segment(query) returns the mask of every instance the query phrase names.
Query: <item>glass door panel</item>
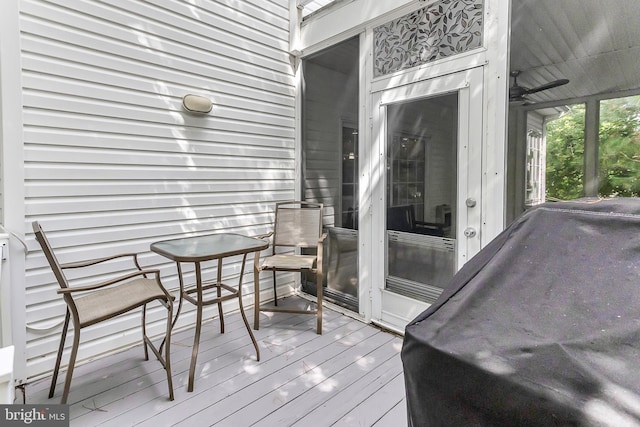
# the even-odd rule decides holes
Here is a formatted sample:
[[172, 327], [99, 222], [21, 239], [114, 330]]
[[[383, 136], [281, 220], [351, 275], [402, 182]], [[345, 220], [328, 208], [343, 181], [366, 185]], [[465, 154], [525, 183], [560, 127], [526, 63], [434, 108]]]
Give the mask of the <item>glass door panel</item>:
[[[302, 117], [303, 199], [323, 203], [324, 209], [323, 225], [328, 235], [324, 245], [323, 262], [325, 299], [354, 311], [359, 312], [358, 287], [358, 222], [359, 200], [359, 149], [358, 114], [360, 41], [357, 36], [302, 59], [303, 83]], [[302, 290], [313, 295], [316, 291], [316, 276], [308, 274], [302, 277]]]
[[387, 247], [385, 289], [427, 303], [433, 303], [456, 270], [456, 226], [455, 215], [457, 195], [456, 191], [458, 139], [458, 97], [456, 92], [443, 95], [393, 104], [387, 106], [387, 146], [386, 243]]
[[378, 158], [371, 158], [373, 208], [371, 213], [372, 247], [371, 273], [373, 286], [371, 301], [371, 320], [401, 333], [409, 322], [435, 301], [460, 267], [480, 250], [481, 218], [483, 83], [482, 67], [468, 70], [390, 88], [373, 94], [374, 107], [372, 149]]
[[351, 123], [343, 123], [341, 127], [342, 155], [340, 207], [341, 215], [341, 224], [328, 229], [328, 235], [327, 256], [328, 264], [326, 269], [327, 293], [334, 301], [354, 311], [358, 311], [358, 212], [359, 208], [358, 173], [359, 168], [358, 141], [359, 132], [356, 125]]
[[341, 227], [346, 229], [357, 230], [358, 208], [359, 201], [358, 184], [358, 128], [354, 125], [347, 125], [343, 124], [341, 132], [342, 136], [342, 169], [341, 184], [342, 188], [341, 195], [341, 212], [342, 216]]

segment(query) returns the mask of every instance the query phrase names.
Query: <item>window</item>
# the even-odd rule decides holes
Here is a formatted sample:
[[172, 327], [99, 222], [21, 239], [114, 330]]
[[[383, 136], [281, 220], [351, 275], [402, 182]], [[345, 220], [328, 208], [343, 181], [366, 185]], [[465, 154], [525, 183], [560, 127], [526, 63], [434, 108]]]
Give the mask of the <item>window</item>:
[[[601, 197], [640, 197], [640, 95], [596, 101], [589, 104], [577, 104], [569, 106], [565, 112], [558, 117], [543, 119], [544, 125], [536, 125], [536, 117], [541, 117], [540, 112], [529, 112], [527, 120], [526, 205], [529, 206], [546, 201], [575, 199], [589, 195]], [[598, 108], [598, 114], [593, 114], [598, 120], [587, 120], [587, 108]], [[585, 137], [587, 130], [591, 130], [597, 137], [590, 141]], [[590, 183], [592, 190], [588, 191], [585, 183]], [[596, 166], [589, 169], [589, 163]]]
[[600, 104], [598, 159], [598, 195], [602, 197], [611, 197], [615, 196], [634, 197], [640, 196], [640, 96], [604, 100]]
[[585, 132], [585, 104], [577, 104], [570, 107], [568, 111], [559, 118], [550, 122], [546, 126], [546, 144], [545, 197], [547, 201], [576, 199], [584, 196], [584, 192]]

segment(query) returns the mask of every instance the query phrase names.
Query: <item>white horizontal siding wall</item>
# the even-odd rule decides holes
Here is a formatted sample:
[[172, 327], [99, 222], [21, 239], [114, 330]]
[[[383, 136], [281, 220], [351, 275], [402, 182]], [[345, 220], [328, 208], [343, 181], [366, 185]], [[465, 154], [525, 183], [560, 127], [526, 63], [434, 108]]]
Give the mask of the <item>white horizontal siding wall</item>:
[[[164, 285], [173, 290], [178, 287], [175, 265], [149, 251], [150, 242], [188, 234], [230, 231], [253, 236], [269, 229], [274, 201], [294, 198], [295, 174], [294, 133], [294, 78], [289, 56], [289, 0], [146, 0], [75, 1], [59, 0], [22, 0], [20, 4], [24, 115], [26, 231], [34, 219], [41, 222], [62, 262], [128, 251], [142, 252], [141, 262], [146, 266], [160, 268]], [[28, 234], [29, 253], [26, 263], [27, 372], [30, 379], [52, 370], [65, 308], [52, 274], [32, 234]], [[83, 331], [80, 360], [140, 341], [138, 313]], [[214, 110], [208, 115], [190, 115], [181, 110], [181, 98], [189, 92], [211, 98]], [[249, 267], [245, 279], [245, 301], [252, 301], [252, 275]], [[155, 310], [150, 317], [156, 322], [152, 331], [162, 331], [162, 310]], [[239, 260], [235, 260], [224, 273], [230, 277], [239, 274]], [[192, 311], [181, 316], [183, 326], [193, 319]], [[107, 273], [97, 270], [94, 280]]]

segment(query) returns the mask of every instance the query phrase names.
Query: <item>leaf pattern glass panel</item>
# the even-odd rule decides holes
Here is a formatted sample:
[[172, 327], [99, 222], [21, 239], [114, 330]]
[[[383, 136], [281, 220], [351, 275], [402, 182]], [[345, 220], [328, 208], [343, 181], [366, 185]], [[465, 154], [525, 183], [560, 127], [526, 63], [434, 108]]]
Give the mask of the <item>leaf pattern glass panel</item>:
[[374, 29], [374, 76], [377, 77], [469, 51], [482, 46], [483, 16], [484, 0], [442, 0], [424, 8], [375, 28]]

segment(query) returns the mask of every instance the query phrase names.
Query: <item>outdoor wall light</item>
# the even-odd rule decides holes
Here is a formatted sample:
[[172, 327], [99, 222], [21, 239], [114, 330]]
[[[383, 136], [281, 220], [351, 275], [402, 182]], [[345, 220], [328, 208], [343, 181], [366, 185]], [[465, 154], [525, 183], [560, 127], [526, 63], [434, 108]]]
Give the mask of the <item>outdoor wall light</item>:
[[205, 114], [210, 112], [212, 109], [212, 101], [204, 96], [195, 95], [191, 94], [188, 94], [183, 97], [183, 106], [186, 111], [197, 113], [201, 113]]

